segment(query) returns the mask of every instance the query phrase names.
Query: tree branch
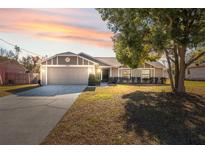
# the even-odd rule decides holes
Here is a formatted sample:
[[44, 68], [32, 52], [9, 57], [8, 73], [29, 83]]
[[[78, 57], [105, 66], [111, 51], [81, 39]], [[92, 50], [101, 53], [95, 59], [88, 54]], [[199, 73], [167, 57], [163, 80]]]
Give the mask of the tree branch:
[[174, 64], [175, 62], [175, 60], [169, 56], [168, 57]]
[[172, 91], [175, 92], [174, 81], [173, 82], [172, 70], [169, 56], [168, 55], [168, 50], [165, 50], [165, 54], [167, 59], [168, 65], [168, 72], [170, 80]]
[[190, 59], [185, 65], [185, 67], [187, 67], [195, 61], [204, 55], [205, 55], [205, 51], [202, 52], [198, 55], [195, 57]]

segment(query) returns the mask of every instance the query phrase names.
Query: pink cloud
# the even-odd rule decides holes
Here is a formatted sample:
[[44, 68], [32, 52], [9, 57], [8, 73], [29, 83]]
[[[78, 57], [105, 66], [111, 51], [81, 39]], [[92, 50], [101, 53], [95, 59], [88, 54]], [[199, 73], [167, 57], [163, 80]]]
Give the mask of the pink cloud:
[[[0, 9], [0, 21], [1, 19], [0, 28], [0, 32], [8, 32], [12, 33], [14, 32], [18, 33], [22, 33], [33, 36], [39, 39], [49, 39], [61, 41], [76, 41], [81, 43], [103, 47], [111, 47], [112, 45], [111, 37], [113, 34], [106, 30], [99, 28], [92, 28], [92, 24], [97, 21], [92, 17], [90, 18], [85, 16], [92, 16], [87, 13], [81, 12], [78, 8], [75, 12], [75, 9], [36, 9]], [[76, 13], [75, 15], [81, 17], [75, 17], [67, 14], [73, 14]]]

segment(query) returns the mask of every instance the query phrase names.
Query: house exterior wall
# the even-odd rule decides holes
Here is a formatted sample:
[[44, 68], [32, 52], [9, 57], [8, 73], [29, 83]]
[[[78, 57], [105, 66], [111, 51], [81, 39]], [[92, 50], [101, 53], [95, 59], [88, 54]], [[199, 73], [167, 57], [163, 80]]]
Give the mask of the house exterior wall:
[[52, 60], [51, 59], [47, 61], [47, 65], [51, 65], [52, 63], [51, 62]]
[[[58, 64], [61, 65], [77, 65], [77, 56], [58, 56]], [[67, 57], [71, 60], [68, 62], [67, 63], [65, 59], [67, 58]]]
[[78, 63], [79, 65], [83, 65], [83, 59], [79, 57], [78, 59]]
[[[186, 71], [186, 79], [193, 80], [205, 80], [205, 67], [194, 67], [192, 68], [188, 68]], [[189, 73], [188, 71], [189, 69]]]
[[155, 68], [155, 77], [163, 77], [163, 69], [161, 68]]
[[53, 65], [56, 65], [57, 63], [57, 57], [54, 57], [53, 60]]
[[112, 77], [118, 77], [118, 68], [111, 68], [112, 74], [111, 78]]
[[[55, 57], [51, 58], [53, 59], [48, 59], [47, 61], [47, 65], [94, 65], [94, 63], [86, 59], [82, 58], [78, 56], [57, 56]], [[71, 60], [68, 62], [67, 63], [65, 59], [67, 58], [67, 57]], [[42, 65], [46, 65], [46, 61], [45, 60], [42, 64]]]

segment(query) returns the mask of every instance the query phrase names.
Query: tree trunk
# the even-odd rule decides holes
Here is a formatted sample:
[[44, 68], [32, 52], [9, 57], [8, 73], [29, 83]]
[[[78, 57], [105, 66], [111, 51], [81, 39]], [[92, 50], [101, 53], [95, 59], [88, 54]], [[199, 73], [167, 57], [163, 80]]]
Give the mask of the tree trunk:
[[186, 47], [184, 46], [180, 48], [179, 49], [180, 63], [179, 77], [178, 81], [178, 85], [177, 92], [180, 93], [184, 93], [185, 91], [184, 78], [185, 80], [185, 55]]
[[168, 52], [169, 51], [165, 50], [166, 57], [168, 64], [168, 73], [170, 80], [171, 87], [173, 92], [175, 92], [174, 84], [173, 79], [172, 73], [171, 64], [169, 57]]
[[179, 73], [179, 61], [177, 47], [175, 44], [174, 48], [174, 52], [175, 64], [175, 89], [179, 88], [178, 87]]

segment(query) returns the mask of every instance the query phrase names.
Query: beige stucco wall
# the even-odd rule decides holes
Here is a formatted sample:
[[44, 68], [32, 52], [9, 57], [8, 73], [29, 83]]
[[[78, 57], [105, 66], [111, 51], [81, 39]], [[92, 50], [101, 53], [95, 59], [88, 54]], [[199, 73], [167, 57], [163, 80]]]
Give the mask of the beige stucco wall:
[[112, 77], [118, 77], [118, 68], [112, 68]]
[[189, 73], [188, 75], [188, 70], [186, 70], [186, 79], [195, 80], [205, 80], [205, 67], [195, 67], [193, 68], [189, 68], [190, 75]]
[[163, 69], [159, 68], [155, 68], [155, 77], [163, 77]]

